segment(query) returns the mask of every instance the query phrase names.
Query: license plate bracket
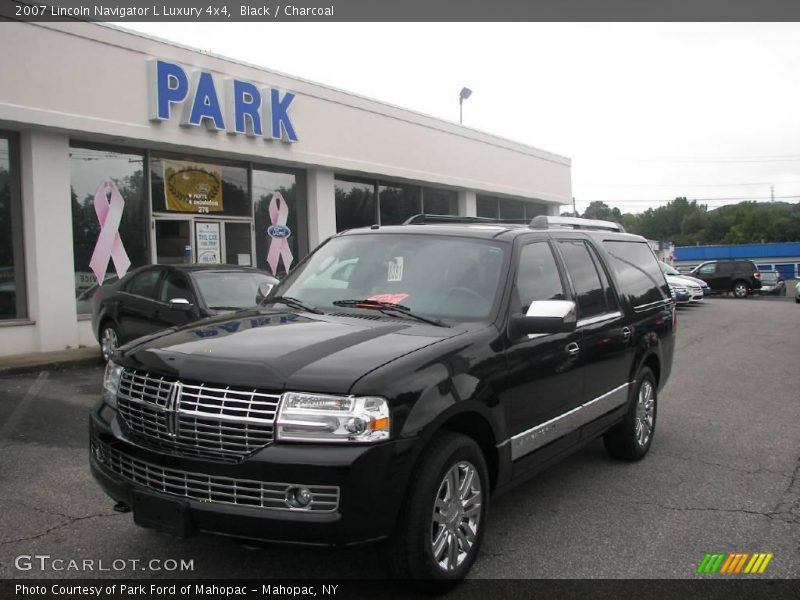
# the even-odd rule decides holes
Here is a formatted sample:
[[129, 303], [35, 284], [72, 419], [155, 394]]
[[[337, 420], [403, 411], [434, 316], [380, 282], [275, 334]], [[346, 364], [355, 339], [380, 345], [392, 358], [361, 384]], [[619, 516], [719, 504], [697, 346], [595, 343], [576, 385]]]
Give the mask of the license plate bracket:
[[194, 525], [190, 516], [188, 503], [138, 490], [134, 490], [132, 496], [133, 521], [138, 525], [178, 537], [185, 538], [192, 534], [194, 530]]

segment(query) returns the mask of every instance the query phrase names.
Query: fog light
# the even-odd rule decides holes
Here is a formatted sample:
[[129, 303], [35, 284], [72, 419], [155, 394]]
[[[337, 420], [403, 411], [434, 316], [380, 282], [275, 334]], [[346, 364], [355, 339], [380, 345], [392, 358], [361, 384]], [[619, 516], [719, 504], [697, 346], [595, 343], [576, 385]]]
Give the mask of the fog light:
[[312, 495], [309, 489], [305, 487], [291, 487], [287, 490], [286, 497], [286, 501], [291, 507], [298, 508], [305, 508], [312, 502]]

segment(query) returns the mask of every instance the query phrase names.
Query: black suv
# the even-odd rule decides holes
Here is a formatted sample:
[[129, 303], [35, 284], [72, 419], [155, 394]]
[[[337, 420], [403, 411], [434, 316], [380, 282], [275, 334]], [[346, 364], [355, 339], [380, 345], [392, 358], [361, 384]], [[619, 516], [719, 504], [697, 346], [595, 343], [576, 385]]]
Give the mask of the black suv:
[[103, 397], [91, 414], [91, 467], [95, 478], [122, 510], [132, 509], [136, 524], [183, 536], [197, 530], [242, 538], [341, 545], [386, 539], [393, 575], [448, 585], [463, 577], [474, 562], [485, 531], [490, 497], [601, 436], [611, 457], [640, 460], [652, 445], [657, 413], [657, 395], [672, 370], [675, 315], [667, 283], [647, 242], [608, 222], [538, 216], [528, 225], [503, 224], [477, 218], [417, 216], [400, 226], [377, 226], [340, 233], [322, 244], [280, 283], [257, 309], [208, 319], [138, 340], [117, 350], [105, 373]]
[[737, 298], [744, 298], [749, 294], [761, 289], [761, 276], [755, 264], [749, 260], [716, 260], [702, 263], [693, 269], [690, 274], [706, 282], [711, 289], [712, 293], [731, 293]]

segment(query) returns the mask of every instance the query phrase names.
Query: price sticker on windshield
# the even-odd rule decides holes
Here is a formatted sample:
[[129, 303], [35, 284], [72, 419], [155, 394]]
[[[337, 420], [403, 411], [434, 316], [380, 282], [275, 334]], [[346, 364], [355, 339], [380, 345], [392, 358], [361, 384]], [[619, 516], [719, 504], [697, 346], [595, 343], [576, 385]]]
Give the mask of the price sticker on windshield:
[[407, 298], [408, 298], [409, 294], [403, 293], [383, 293], [379, 294], [373, 295], [368, 298], [369, 301], [385, 303], [390, 304], [398, 304]]
[[395, 257], [390, 261], [388, 266], [387, 281], [390, 282], [397, 282], [402, 281], [403, 277], [404, 260], [402, 256], [398, 257]]

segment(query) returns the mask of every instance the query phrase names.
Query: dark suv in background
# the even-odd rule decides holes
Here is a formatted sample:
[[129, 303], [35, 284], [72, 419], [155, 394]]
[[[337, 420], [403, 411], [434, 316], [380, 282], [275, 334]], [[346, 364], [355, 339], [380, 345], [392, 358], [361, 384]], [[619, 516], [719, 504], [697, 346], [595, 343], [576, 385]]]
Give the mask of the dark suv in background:
[[667, 283], [645, 238], [625, 233], [613, 222], [538, 216], [527, 226], [476, 218], [418, 215], [400, 226], [375, 226], [336, 234], [307, 257], [255, 308], [156, 334], [118, 349], [106, 369], [102, 399], [91, 414], [91, 468], [95, 478], [122, 510], [131, 509], [136, 524], [183, 536], [196, 530], [252, 539], [337, 545], [385, 540], [394, 576], [449, 586], [465, 576], [475, 559], [486, 529], [490, 498], [601, 436], [611, 457], [632, 461], [644, 458], [655, 434], [658, 394], [672, 370], [675, 314]]
[[693, 269], [690, 274], [706, 282], [711, 289], [712, 293], [731, 293], [737, 298], [742, 298], [761, 289], [761, 276], [755, 264], [749, 260], [716, 260], [702, 263]]

